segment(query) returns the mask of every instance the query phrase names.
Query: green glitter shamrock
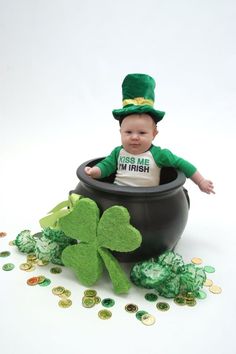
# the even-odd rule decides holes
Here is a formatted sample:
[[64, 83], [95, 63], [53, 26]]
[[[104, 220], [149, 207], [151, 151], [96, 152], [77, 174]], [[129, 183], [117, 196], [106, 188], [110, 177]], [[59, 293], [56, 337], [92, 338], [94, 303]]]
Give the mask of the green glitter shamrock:
[[190, 293], [197, 297], [206, 279], [206, 275], [203, 268], [195, 266], [194, 264], [185, 264], [181, 256], [172, 251], [167, 251], [158, 257], [158, 258], [136, 263], [131, 270], [130, 277], [133, 283], [138, 286], [150, 289], [154, 289], [162, 296], [168, 298], [173, 298], [179, 295]]
[[21, 252], [25, 253], [29, 253], [34, 252], [35, 248], [36, 241], [32, 235], [30, 230], [23, 230], [17, 235], [15, 240], [15, 244]]
[[76, 202], [73, 209], [70, 213], [59, 220], [59, 227], [66, 235], [80, 241], [78, 244], [69, 246], [65, 248], [62, 254], [62, 260], [65, 265], [73, 269], [79, 281], [86, 286], [91, 286], [101, 277], [104, 264], [107, 269], [113, 284], [114, 291], [117, 293], [128, 293], [131, 284], [126, 274], [120, 266], [116, 258], [112, 255], [110, 251], [127, 252], [132, 251], [139, 247], [141, 243], [141, 233], [130, 224], [130, 217], [127, 209], [121, 206], [114, 206], [107, 209], [99, 220], [99, 209], [95, 202], [88, 198], [83, 198]]
[[46, 228], [40, 232], [32, 235], [30, 230], [24, 230], [19, 233], [16, 238], [15, 244], [21, 252], [29, 254], [30, 253], [35, 253], [37, 258], [40, 260], [51, 262], [55, 264], [63, 265], [61, 258], [61, 254], [64, 249], [69, 245], [77, 243], [74, 239], [67, 237], [61, 230], [49, 228]]

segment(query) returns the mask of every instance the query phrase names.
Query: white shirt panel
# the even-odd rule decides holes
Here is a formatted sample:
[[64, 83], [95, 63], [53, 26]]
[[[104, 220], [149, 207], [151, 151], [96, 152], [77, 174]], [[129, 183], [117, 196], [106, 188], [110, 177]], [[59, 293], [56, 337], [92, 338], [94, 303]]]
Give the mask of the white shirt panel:
[[161, 168], [157, 166], [150, 151], [147, 151], [143, 153], [138, 155], [134, 155], [129, 153], [122, 148], [118, 157], [117, 166], [117, 170], [116, 177], [114, 183], [118, 185], [124, 186], [143, 187], [157, 186], [160, 182], [160, 172]]

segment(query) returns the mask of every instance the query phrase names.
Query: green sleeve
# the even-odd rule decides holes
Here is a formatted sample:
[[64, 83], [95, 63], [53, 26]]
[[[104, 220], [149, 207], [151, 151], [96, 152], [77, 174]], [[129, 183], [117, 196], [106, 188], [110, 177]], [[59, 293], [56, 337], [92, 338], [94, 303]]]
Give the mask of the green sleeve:
[[117, 162], [120, 150], [122, 149], [122, 146], [118, 147], [116, 147], [111, 153], [110, 155], [105, 158], [100, 162], [97, 164], [96, 165], [101, 171], [101, 178], [107, 177], [108, 176], [115, 172], [117, 169]]
[[152, 154], [155, 161], [159, 167], [173, 167], [181, 171], [185, 174], [185, 176], [189, 178], [190, 177], [197, 171], [197, 168], [189, 162], [180, 157], [177, 156], [173, 154], [170, 150], [166, 149], [162, 149], [158, 147], [153, 146], [150, 150]]

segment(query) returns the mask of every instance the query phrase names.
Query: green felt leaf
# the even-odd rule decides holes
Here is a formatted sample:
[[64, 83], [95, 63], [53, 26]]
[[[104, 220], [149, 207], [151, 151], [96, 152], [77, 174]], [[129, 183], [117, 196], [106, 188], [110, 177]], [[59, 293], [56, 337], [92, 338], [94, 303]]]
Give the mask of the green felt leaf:
[[106, 210], [103, 214], [99, 222], [97, 232], [98, 241], [98, 245], [112, 250], [123, 252], [127, 252], [132, 251], [136, 249], [140, 246], [142, 239], [140, 232], [130, 224], [130, 216], [127, 209], [121, 206], [113, 206]]
[[93, 242], [96, 240], [96, 236], [97, 226], [99, 218], [99, 210], [95, 202], [88, 198], [83, 198], [78, 201], [75, 205], [73, 210], [67, 215], [59, 220], [59, 226], [62, 231], [68, 236], [72, 238], [78, 239], [85, 242]]
[[48, 215], [44, 217], [39, 220], [40, 226], [44, 229], [50, 227], [56, 227], [57, 225], [58, 219], [59, 219], [64, 216], [68, 214], [69, 212], [69, 210], [67, 209], [62, 209], [57, 211], [52, 214]]
[[107, 250], [103, 248], [99, 248], [98, 251], [107, 269], [113, 285], [114, 291], [118, 294], [123, 294], [128, 293], [129, 290], [131, 286], [131, 284], [126, 274], [120, 266], [116, 258]]
[[81, 197], [82, 196], [74, 193], [72, 193], [71, 195], [70, 193], [68, 200], [69, 198], [69, 204], [70, 208], [73, 208], [77, 202]]
[[69, 206], [69, 200], [64, 200], [66, 201], [63, 201], [56, 205], [48, 214], [56, 212], [64, 208]]
[[95, 244], [91, 244], [89, 245], [82, 242], [76, 245], [68, 246], [62, 253], [62, 260], [65, 266], [72, 268], [76, 276], [81, 283], [86, 286], [91, 286], [95, 284], [100, 277], [102, 273], [103, 268], [103, 264], [101, 258], [98, 253]]

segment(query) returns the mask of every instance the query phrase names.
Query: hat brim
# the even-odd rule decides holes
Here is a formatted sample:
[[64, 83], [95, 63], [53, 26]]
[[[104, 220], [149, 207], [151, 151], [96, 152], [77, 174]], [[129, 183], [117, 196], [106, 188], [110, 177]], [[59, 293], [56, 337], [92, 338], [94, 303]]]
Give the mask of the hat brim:
[[146, 105], [130, 105], [121, 109], [116, 109], [111, 112], [116, 120], [120, 120], [129, 115], [134, 114], [144, 114], [144, 113], [148, 114], [153, 118], [156, 123], [160, 121], [164, 117], [165, 113], [165, 112], [157, 110], [155, 110], [152, 106]]

